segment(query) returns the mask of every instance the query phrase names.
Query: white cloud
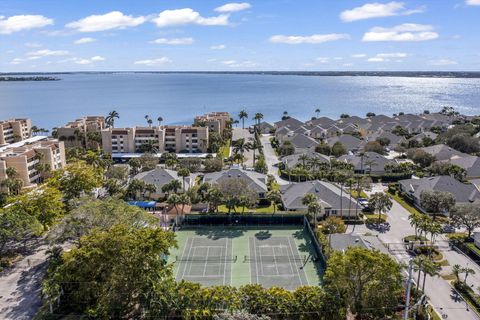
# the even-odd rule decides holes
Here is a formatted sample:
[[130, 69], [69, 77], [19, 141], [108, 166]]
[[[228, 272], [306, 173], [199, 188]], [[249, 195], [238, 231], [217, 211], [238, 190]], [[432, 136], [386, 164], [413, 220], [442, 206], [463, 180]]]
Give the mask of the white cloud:
[[239, 61], [235, 60], [223, 60], [225, 61], [220, 61], [220, 63], [229, 67], [236, 68], [248, 68], [257, 66], [258, 65], [254, 62], [250, 60]]
[[315, 59], [315, 62], [318, 63], [324, 64], [329, 62], [330, 60], [330, 58], [328, 57], [319, 57]]
[[335, 34], [316, 34], [309, 36], [295, 36], [275, 35], [270, 37], [269, 41], [273, 43], [297, 44], [302, 44], [306, 43], [311, 44], [317, 44], [331, 41], [335, 41], [343, 39], [350, 39], [350, 36], [347, 34], [339, 34], [333, 33]]
[[346, 67], [347, 67], [355, 65], [352, 63], [346, 63], [341, 66]]
[[104, 57], [100, 56], [95, 56], [91, 58], [91, 61], [105, 61], [106, 59]]
[[81, 38], [75, 41], [74, 40], [74, 44], [84, 44], [91, 43], [96, 41], [96, 39], [88, 37], [83, 37], [85, 38]]
[[424, 41], [431, 40], [435, 39], [439, 37], [438, 33], [434, 32], [433, 26], [427, 25], [409, 23], [405, 23], [391, 28], [375, 27], [366, 32], [363, 37], [362, 41], [367, 42], [390, 41], [402, 42], [409, 41]]
[[114, 11], [101, 15], [92, 15], [76, 21], [68, 23], [66, 26], [68, 28], [74, 29], [80, 32], [93, 32], [109, 30], [114, 29], [124, 29], [124, 28], [137, 26], [143, 24], [146, 20], [146, 18], [142, 16], [136, 17], [129, 15], [125, 15], [119, 11]]
[[408, 55], [407, 53], [380, 53], [366, 60], [369, 62], [387, 62], [392, 61], [393, 58], [396, 62], [400, 62], [402, 61], [401, 58], [405, 58], [409, 56]]
[[430, 65], [441, 66], [456, 65], [458, 64], [457, 61], [452, 60], [448, 59], [440, 59], [436, 60], [430, 60], [429, 63]]
[[228, 3], [219, 7], [215, 8], [215, 11], [223, 13], [236, 12], [244, 10], [251, 8], [251, 5], [248, 3], [244, 2], [242, 3]]
[[475, 6], [480, 6], [480, 0], [467, 0], [465, 1], [466, 5]]
[[417, 9], [411, 10], [407, 10], [405, 7], [405, 3], [393, 1], [388, 3], [368, 3], [360, 7], [357, 7], [353, 9], [344, 11], [340, 14], [340, 19], [345, 22], [350, 22], [354, 21], [374, 18], [394, 16], [405, 15], [410, 15], [415, 13], [419, 13], [424, 11], [423, 7]]
[[158, 44], [177, 45], [188, 45], [193, 44], [194, 40], [193, 38], [173, 38], [169, 39], [165, 38], [160, 38], [151, 42], [151, 43]]
[[42, 46], [40, 43], [34, 42], [28, 42], [24, 44], [26, 47], [33, 48], [38, 48]]
[[229, 15], [221, 15], [207, 18], [203, 17], [197, 12], [190, 8], [182, 8], [184, 9], [166, 10], [161, 12], [156, 18], [151, 20], [159, 27], [177, 26], [191, 24], [204, 25], [208, 26], [221, 25], [229, 25]]
[[43, 50], [39, 50], [30, 52], [29, 51], [26, 55], [30, 57], [38, 57], [57, 56], [64, 56], [69, 54], [69, 52], [65, 50], [57, 50], [41, 49]]
[[215, 45], [210, 47], [210, 49], [215, 50], [222, 50], [226, 48], [227, 47], [223, 44], [219, 44], [221, 45]]
[[49, 25], [53, 25], [54, 21], [48, 18], [41, 15], [18, 15], [16, 16], [11, 16], [7, 18], [3, 16], [0, 16], [0, 34], [13, 34], [11, 33], [37, 28], [41, 28]]
[[343, 60], [343, 57], [335, 57], [332, 59], [337, 60]]
[[160, 58], [153, 59], [139, 60], [134, 62], [134, 64], [138, 65], [153, 66], [157, 66], [165, 64], [170, 62], [172, 61], [168, 58], [166, 57], [162, 57]]
[[350, 57], [355, 58], [364, 58], [368, 55], [364, 54], [354, 54]]
[[17, 65], [22, 63], [26, 60], [25, 59], [19, 58], [14, 58], [10, 63], [10, 64], [15, 65]]

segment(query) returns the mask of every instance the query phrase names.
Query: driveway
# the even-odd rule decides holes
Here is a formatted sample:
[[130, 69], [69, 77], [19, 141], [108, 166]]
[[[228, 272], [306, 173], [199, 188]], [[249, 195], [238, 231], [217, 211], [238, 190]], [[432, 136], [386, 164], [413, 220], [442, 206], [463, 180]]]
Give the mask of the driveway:
[[260, 138], [263, 148], [265, 159], [268, 169], [268, 173], [274, 177], [279, 185], [286, 185], [290, 183], [288, 181], [281, 178], [278, 173], [278, 167], [277, 165], [280, 161], [270, 143], [271, 135], [262, 135]]
[[[355, 231], [351, 225], [346, 231], [359, 234], [367, 232], [377, 235], [380, 240], [389, 248], [390, 253], [398, 261], [406, 265], [412, 257], [408, 254], [403, 245], [403, 238], [414, 233], [414, 229], [410, 224], [408, 218], [410, 213], [395, 200], [391, 200], [393, 204], [391, 209], [388, 213], [388, 221], [390, 225], [390, 229], [385, 232], [380, 232], [372, 230], [368, 230], [365, 226], [356, 226]], [[448, 319], [476, 320], [480, 319], [473, 310], [467, 311], [466, 305], [465, 301], [456, 297], [449, 283], [441, 277], [433, 277], [427, 276], [425, 288], [426, 293], [429, 298], [431, 303], [441, 315], [446, 315]], [[447, 275], [451, 273], [451, 267], [455, 264], [459, 264], [463, 267], [468, 266], [474, 269], [477, 274], [471, 275], [468, 284], [474, 286], [475, 290], [480, 284], [480, 269], [467, 258], [461, 254], [451, 249], [442, 249], [442, 253], [450, 265], [442, 268], [441, 274]], [[381, 192], [385, 188], [379, 184], [372, 185], [372, 191], [367, 193]], [[445, 239], [439, 236], [438, 240], [445, 240]]]

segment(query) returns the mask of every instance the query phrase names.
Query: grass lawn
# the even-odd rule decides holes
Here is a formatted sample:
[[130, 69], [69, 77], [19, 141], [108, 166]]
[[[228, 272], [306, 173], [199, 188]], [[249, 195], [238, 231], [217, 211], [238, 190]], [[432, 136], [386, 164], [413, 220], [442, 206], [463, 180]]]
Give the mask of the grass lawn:
[[360, 192], [360, 196], [358, 196], [358, 192], [356, 190], [352, 190], [351, 193], [352, 197], [357, 198], [364, 198], [368, 199], [368, 195], [363, 191]]
[[456, 279], [455, 275], [451, 274], [447, 274], [449, 275], [441, 275], [441, 278], [447, 281], [452, 281]]
[[467, 248], [471, 251], [475, 253], [476, 255], [480, 257], [480, 249], [476, 247], [474, 243], [466, 243]]
[[218, 153], [219, 155], [220, 156], [225, 159], [226, 157], [227, 159], [230, 155], [231, 140], [227, 140], [225, 144], [221, 147], [220, 148]]
[[415, 241], [428, 241], [427, 237], [421, 236], [410, 235], [404, 238], [405, 243], [406, 242]]

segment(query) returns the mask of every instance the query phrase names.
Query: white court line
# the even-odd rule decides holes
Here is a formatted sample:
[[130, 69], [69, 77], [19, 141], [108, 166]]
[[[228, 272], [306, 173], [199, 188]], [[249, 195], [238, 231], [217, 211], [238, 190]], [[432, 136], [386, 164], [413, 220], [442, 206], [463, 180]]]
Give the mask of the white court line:
[[273, 255], [275, 267], [277, 275], [279, 275], [278, 265], [276, 259], [275, 247], [273, 247]]
[[[297, 272], [298, 277], [300, 281], [300, 285], [303, 285], [303, 281], [297, 266], [295, 264], [295, 268]], [[292, 254], [292, 257], [295, 256], [295, 253], [292, 247], [291, 242], [291, 238], [289, 237], [287, 238], [290, 245], [290, 250]], [[298, 253], [298, 250], [297, 251]]]
[[[228, 247], [229, 241], [228, 237], [226, 240], [225, 255], [223, 267], [223, 285], [225, 285], [226, 281], [226, 274], [227, 262], [227, 258], [226, 254], [228, 251]], [[223, 255], [223, 248], [221, 252]]]
[[[190, 239], [191, 238], [187, 238], [183, 251], [181, 257], [182, 258], [184, 257], [186, 249], [188, 245], [188, 243]], [[183, 266], [183, 275], [184, 277], [185, 268], [186, 268], [185, 264], [179, 262], [180, 265]], [[176, 278], [178, 278], [180, 272], [180, 268], [179, 267], [176, 273]]]
[[257, 253], [256, 240], [257, 239], [253, 238], [253, 242], [254, 246], [253, 247], [255, 255], [255, 267], [257, 272], [256, 273], [257, 282], [256, 283], [260, 284], [259, 279], [258, 264]]
[[203, 276], [207, 275], [206, 274], [206, 272], [208, 260], [209, 255], [210, 247], [207, 248], [206, 260], [204, 265]]
[[[190, 257], [190, 253], [192, 248], [193, 243], [193, 239], [192, 238], [191, 244], [188, 251], [188, 257]], [[186, 277], [185, 276], [185, 272], [187, 268], [186, 264], [185, 267], [183, 271], [182, 278]], [[190, 265], [190, 269], [191, 269], [191, 264], [188, 265]], [[190, 270], [188, 271], [190, 272]]]

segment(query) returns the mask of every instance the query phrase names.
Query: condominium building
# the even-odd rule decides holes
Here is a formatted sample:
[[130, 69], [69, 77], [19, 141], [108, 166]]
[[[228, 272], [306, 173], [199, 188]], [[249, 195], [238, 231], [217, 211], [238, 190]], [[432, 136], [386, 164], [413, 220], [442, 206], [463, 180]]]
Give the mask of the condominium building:
[[31, 135], [31, 129], [32, 125], [30, 119], [10, 119], [6, 120], [0, 121], [0, 146], [3, 145], [9, 144], [23, 140], [28, 139]]
[[203, 153], [207, 152], [208, 144], [208, 128], [204, 127], [178, 126], [155, 126], [151, 127], [117, 128], [107, 128], [102, 131], [102, 144], [104, 152], [113, 154], [118, 153], [138, 153], [144, 151], [144, 145], [151, 145], [157, 152], [194, 153]]
[[102, 116], [86, 116], [68, 123], [64, 126], [57, 128], [57, 135], [60, 140], [64, 141], [66, 147], [78, 147], [84, 145], [82, 144], [88, 145], [89, 139], [89, 133], [100, 132], [106, 127], [105, 122], [105, 118]]
[[208, 128], [212, 132], [223, 133], [227, 125], [231, 118], [228, 112], [212, 112], [204, 115], [196, 116], [194, 120], [194, 126], [204, 126]]
[[[8, 178], [17, 178], [23, 180], [23, 187], [32, 187], [45, 175], [45, 171], [41, 170], [39, 164], [45, 165], [41, 166], [48, 171], [53, 171], [64, 167], [66, 163], [64, 143], [55, 139], [49, 139], [46, 137], [35, 137], [1, 148], [0, 149], [0, 183]], [[15, 168], [15, 177], [8, 177], [7, 168]]]

